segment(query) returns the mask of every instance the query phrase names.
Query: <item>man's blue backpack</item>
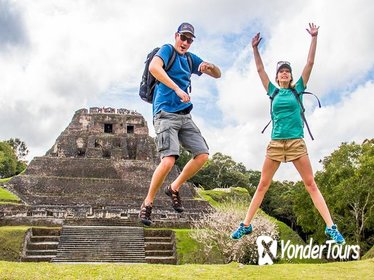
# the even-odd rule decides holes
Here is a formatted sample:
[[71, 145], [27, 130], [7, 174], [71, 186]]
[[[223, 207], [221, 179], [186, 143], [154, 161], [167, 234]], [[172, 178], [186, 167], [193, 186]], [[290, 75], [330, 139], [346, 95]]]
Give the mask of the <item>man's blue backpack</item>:
[[[147, 58], [145, 62], [145, 66], [140, 85], [139, 94], [142, 100], [147, 101], [145, 102], [152, 103], [153, 101], [153, 97], [156, 84], [160, 82], [149, 72], [149, 65], [154, 56], [158, 51], [161, 48], [157, 47], [156, 46], [147, 56]], [[172, 49], [172, 53], [170, 58], [168, 64], [163, 67], [166, 72], [168, 72], [173, 64], [176, 58], [176, 51], [172, 45], [168, 44]], [[191, 73], [192, 71], [192, 59], [190, 54], [186, 52], [187, 59], [190, 69]]]
[[[318, 102], [319, 108], [321, 108], [321, 104], [319, 99], [317, 96], [310, 92], [302, 92], [298, 93], [294, 88], [291, 88], [291, 90], [293, 94], [297, 100], [301, 108], [301, 115], [302, 119], [306, 126], [308, 130], [310, 136], [313, 141], [314, 139], [308, 124], [304, 112], [305, 114], [305, 108], [300, 97], [304, 94], [312, 95], [316, 98]], [[274, 99], [277, 95], [279, 93], [279, 89], [276, 89], [273, 95], [271, 96], [270, 97], [270, 114], [272, 117], [272, 104]], [[262, 134], [270, 124], [272, 120], [270, 120], [267, 125], [266, 125], [262, 131]]]

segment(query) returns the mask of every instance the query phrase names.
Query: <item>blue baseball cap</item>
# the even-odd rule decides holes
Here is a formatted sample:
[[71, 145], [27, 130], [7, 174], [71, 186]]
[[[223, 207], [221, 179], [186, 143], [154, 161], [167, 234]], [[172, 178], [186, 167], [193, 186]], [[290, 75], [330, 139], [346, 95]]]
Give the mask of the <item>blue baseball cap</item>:
[[190, 33], [195, 39], [194, 31], [194, 27], [189, 23], [184, 22], [184, 23], [181, 24], [178, 28], [177, 32], [180, 33]]

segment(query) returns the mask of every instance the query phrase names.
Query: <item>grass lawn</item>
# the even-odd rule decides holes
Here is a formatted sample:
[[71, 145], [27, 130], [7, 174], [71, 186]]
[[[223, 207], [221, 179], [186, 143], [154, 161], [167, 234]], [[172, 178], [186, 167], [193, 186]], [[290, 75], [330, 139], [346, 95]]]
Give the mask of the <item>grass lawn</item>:
[[29, 227], [27, 226], [4, 226], [0, 228], [0, 260], [18, 261], [23, 244], [24, 238], [26, 232]]
[[242, 265], [237, 263], [233, 263], [226, 265], [161, 265], [139, 264], [63, 264], [41, 263], [30, 263], [0, 262], [0, 279], [36, 279], [40, 280], [45, 279], [125, 279], [373, 279], [374, 275], [374, 259], [369, 260], [348, 262], [339, 262], [323, 264], [280, 264], [268, 266], [262, 266]]
[[17, 204], [21, 201], [17, 196], [1, 187], [0, 188], [0, 204]]
[[5, 183], [7, 183], [9, 181], [11, 181], [9, 180], [13, 177], [8, 177], [10, 178], [0, 178], [0, 184]]
[[196, 252], [199, 246], [199, 243], [192, 238], [190, 236], [191, 229], [173, 229], [176, 235], [176, 241], [177, 250], [178, 264], [195, 263], [196, 263], [197, 255], [193, 252]]

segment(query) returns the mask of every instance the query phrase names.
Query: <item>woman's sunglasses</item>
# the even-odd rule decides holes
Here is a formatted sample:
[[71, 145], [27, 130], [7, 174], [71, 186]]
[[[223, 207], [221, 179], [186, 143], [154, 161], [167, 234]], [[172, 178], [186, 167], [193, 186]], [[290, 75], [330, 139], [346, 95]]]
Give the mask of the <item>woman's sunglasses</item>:
[[188, 44], [190, 44], [194, 41], [193, 40], [192, 38], [188, 38], [188, 37], [180, 33], [178, 33], [180, 38], [180, 40], [184, 42], [185, 41], [187, 41]]

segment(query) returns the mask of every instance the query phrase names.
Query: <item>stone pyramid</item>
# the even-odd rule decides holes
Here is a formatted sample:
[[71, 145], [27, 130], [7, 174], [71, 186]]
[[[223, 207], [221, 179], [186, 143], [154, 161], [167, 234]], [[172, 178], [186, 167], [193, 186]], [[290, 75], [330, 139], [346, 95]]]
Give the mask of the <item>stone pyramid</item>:
[[[25, 205], [8, 211], [4, 216], [9, 218], [14, 217], [38, 224], [59, 224], [71, 221], [87, 224], [93, 221], [108, 223], [115, 221], [119, 224], [138, 221], [137, 215], [141, 204], [146, 195], [152, 175], [159, 161], [154, 139], [149, 136], [147, 124], [143, 116], [137, 112], [125, 109], [101, 108], [94, 107], [89, 109], [81, 109], [75, 112], [71, 122], [58, 138], [50, 150], [43, 157], [36, 157], [32, 160], [24, 173], [12, 179], [9, 183], [8, 188], [15, 193], [24, 201]], [[168, 197], [160, 190], [154, 202], [153, 218], [159, 226], [169, 226], [188, 225], [191, 219], [195, 219], [210, 209], [208, 202], [197, 199], [193, 187], [187, 184], [180, 189], [186, 211], [181, 214], [176, 213], [172, 208]], [[164, 186], [170, 183], [179, 173], [175, 167], [165, 181]]]

